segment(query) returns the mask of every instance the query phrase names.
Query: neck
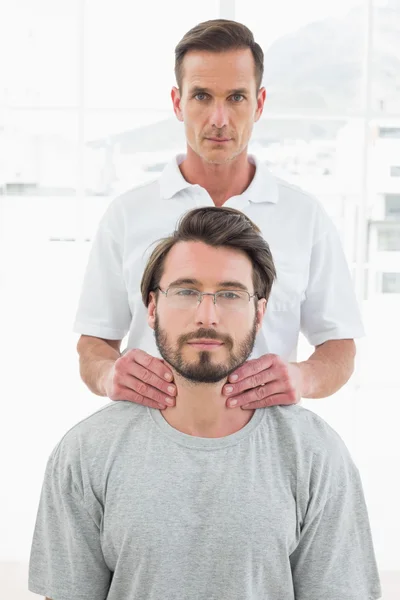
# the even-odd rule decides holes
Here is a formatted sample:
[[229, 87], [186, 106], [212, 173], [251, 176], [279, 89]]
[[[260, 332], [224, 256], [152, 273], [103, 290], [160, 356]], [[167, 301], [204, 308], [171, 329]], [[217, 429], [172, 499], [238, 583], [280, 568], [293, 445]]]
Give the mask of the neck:
[[256, 168], [248, 159], [247, 148], [239, 155], [229, 162], [222, 164], [207, 163], [187, 145], [187, 154], [185, 159], [180, 165], [181, 172], [186, 181], [192, 184], [197, 184], [206, 189], [216, 206], [221, 206], [231, 197], [242, 194], [249, 186], [254, 176]]
[[250, 421], [254, 411], [237, 408], [231, 409], [226, 407], [226, 396], [222, 396], [222, 389], [227, 380], [225, 379], [215, 384], [193, 383], [174, 372], [174, 380], [177, 388], [176, 405], [165, 409], [161, 414], [171, 426], [186, 434], [199, 437], [208, 437], [213, 438], [227, 436], [243, 428]]

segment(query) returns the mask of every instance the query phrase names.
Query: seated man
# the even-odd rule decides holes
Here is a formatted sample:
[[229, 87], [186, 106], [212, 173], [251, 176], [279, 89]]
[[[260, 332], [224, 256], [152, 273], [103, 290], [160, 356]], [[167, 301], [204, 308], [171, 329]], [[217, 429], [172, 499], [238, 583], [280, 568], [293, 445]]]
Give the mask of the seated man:
[[53, 451], [47, 466], [32, 547], [29, 590], [55, 600], [370, 600], [380, 598], [380, 587], [369, 524], [359, 474], [342, 440], [319, 416], [295, 404], [256, 410], [228, 409], [221, 391], [228, 375], [248, 358], [265, 312], [275, 270], [269, 248], [256, 227], [244, 214], [229, 208], [206, 207], [187, 212], [172, 236], [159, 242], [149, 258], [140, 286], [161, 356], [172, 368], [178, 392], [176, 406], [160, 411], [126, 401], [112, 402], [72, 428]]

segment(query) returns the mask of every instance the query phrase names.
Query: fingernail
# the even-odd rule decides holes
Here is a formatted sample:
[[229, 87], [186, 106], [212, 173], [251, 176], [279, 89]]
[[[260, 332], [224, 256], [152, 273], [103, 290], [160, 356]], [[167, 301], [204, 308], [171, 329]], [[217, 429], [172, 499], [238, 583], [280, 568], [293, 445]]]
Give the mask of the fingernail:
[[238, 379], [238, 375], [233, 375], [229, 377], [229, 380], [233, 382], [237, 380]]
[[169, 406], [174, 406], [175, 402], [172, 398], [167, 397], [166, 396], [165, 401]]
[[174, 386], [168, 386], [168, 388], [167, 389], [170, 394], [175, 394], [175, 392], [176, 390]]
[[232, 400], [230, 401], [229, 402], [229, 406], [232, 407], [236, 406], [237, 404], [237, 400]]
[[226, 386], [225, 389], [226, 393], [231, 393], [233, 391], [233, 387], [231, 386]]
[[171, 379], [173, 378], [171, 373], [165, 373], [164, 376], [165, 379], [169, 381], [173, 380]]

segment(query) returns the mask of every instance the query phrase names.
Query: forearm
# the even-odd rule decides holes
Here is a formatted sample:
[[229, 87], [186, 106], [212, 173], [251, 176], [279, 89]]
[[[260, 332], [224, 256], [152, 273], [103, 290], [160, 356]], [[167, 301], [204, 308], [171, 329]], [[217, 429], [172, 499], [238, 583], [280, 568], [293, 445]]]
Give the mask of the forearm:
[[[99, 338], [88, 336], [82, 336], [78, 343], [77, 349], [79, 354], [79, 358], [80, 374], [83, 381], [94, 394], [101, 396], [107, 396], [105, 388], [105, 382], [106, 378], [116, 361], [121, 355], [119, 350], [111, 345], [108, 341]], [[119, 346], [119, 341], [114, 343]]]
[[330, 340], [316, 347], [314, 353], [305, 361], [297, 363], [301, 374], [301, 396], [305, 398], [323, 398], [332, 395], [337, 391], [348, 381], [354, 370], [354, 361], [356, 350], [354, 340], [350, 339], [345, 339], [341, 340]]

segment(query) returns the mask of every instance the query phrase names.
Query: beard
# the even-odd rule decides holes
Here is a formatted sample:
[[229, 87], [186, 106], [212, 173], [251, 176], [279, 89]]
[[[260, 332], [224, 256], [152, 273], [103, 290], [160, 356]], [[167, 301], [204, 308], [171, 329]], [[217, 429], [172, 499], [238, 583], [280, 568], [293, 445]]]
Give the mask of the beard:
[[[244, 363], [250, 355], [254, 345], [257, 331], [257, 320], [255, 316], [252, 328], [244, 339], [238, 343], [237, 349], [233, 351], [234, 343], [230, 335], [221, 335], [210, 329], [201, 328], [194, 333], [182, 335], [178, 337], [175, 348], [169, 343], [167, 334], [160, 326], [158, 317], [156, 313], [154, 330], [157, 347], [163, 359], [168, 363], [184, 378], [195, 383], [216, 383], [222, 380]], [[228, 358], [225, 362], [216, 363], [210, 351], [200, 351], [198, 358], [190, 362], [184, 360], [182, 350], [186, 343], [192, 339], [216, 339], [223, 342], [229, 354]]]

